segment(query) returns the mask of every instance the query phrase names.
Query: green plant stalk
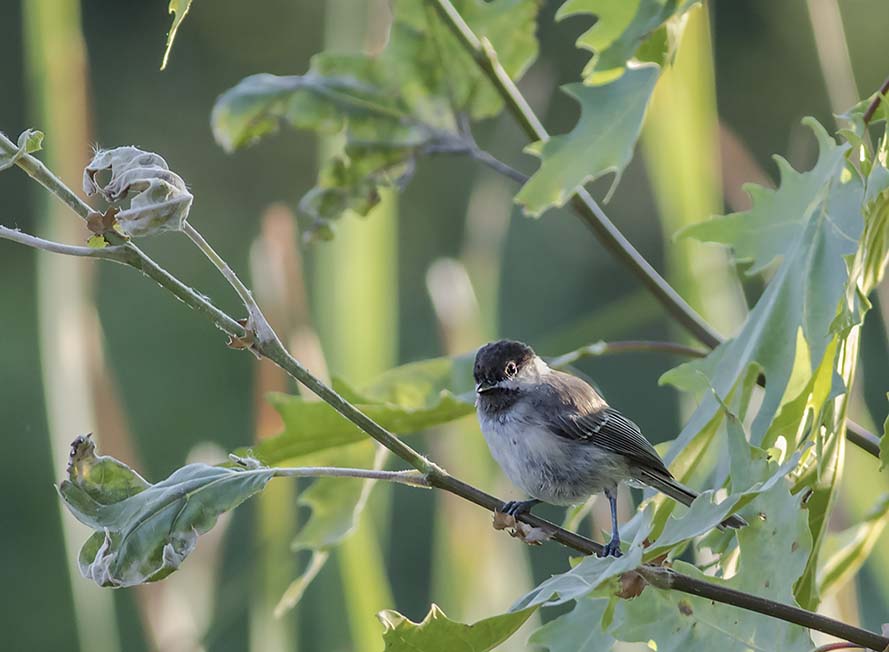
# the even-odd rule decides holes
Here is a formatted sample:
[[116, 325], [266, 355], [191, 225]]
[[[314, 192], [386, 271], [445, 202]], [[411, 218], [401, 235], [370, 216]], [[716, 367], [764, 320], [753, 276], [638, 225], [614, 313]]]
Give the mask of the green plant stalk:
[[[320, 298], [312, 306], [325, 359], [332, 374], [347, 374], [350, 381], [360, 383], [393, 366], [397, 359], [398, 325], [397, 274], [398, 264], [398, 213], [397, 194], [383, 191], [380, 202], [363, 220], [352, 222], [348, 229], [340, 229], [335, 239], [316, 249], [313, 263], [315, 296]], [[340, 543], [335, 553], [353, 649], [370, 651], [380, 648], [380, 625], [374, 614], [395, 604], [382, 550], [385, 545], [391, 493], [386, 485], [375, 490], [356, 519], [354, 531]], [[358, 5], [350, 0], [328, 0], [325, 5], [324, 40], [326, 48], [346, 51], [374, 47], [367, 18], [378, 9], [376, 0]], [[330, 155], [334, 142], [327, 138], [319, 145], [322, 156]], [[377, 464], [384, 464], [388, 451], [380, 451], [375, 458]]]
[[[48, 160], [66, 179], [77, 179], [82, 172], [83, 157], [88, 148], [88, 113], [85, 46], [81, 29], [79, 0], [54, 0], [40, 3], [22, 2], [26, 70], [31, 103], [46, 128], [59, 135], [47, 149]], [[36, 258], [39, 342], [50, 450], [63, 450], [72, 430], [91, 431], [95, 422], [85, 332], [90, 322], [88, 312], [92, 307], [89, 271], [74, 261], [39, 253]], [[83, 525], [60, 514], [78, 647], [83, 652], [115, 652], [121, 649], [113, 595], [81, 580], [76, 560], [79, 543], [86, 530]], [[52, 240], [66, 240], [78, 234], [77, 226], [51, 198], [42, 195], [40, 231]], [[39, 168], [34, 172], [50, 174], [43, 164], [23, 157], [19, 163]], [[63, 459], [53, 453], [54, 477], [64, 474]], [[61, 180], [51, 175], [58, 187], [65, 187]]]

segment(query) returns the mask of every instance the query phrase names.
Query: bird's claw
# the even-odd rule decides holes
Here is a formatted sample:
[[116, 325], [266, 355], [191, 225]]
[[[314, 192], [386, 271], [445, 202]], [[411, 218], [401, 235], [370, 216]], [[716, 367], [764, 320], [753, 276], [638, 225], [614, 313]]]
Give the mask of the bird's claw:
[[521, 515], [529, 512], [531, 508], [537, 502], [532, 500], [527, 501], [511, 501], [505, 502], [499, 511], [510, 516], [517, 518]]
[[611, 539], [603, 548], [600, 556], [604, 558], [605, 557], [621, 557], [622, 553], [620, 547], [620, 539]]

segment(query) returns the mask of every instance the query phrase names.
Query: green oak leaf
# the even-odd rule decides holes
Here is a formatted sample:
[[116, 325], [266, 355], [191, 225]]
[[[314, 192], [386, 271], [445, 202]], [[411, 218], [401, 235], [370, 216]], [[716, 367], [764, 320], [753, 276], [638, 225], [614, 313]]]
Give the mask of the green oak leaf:
[[601, 624], [609, 603], [608, 599], [598, 598], [580, 598], [571, 611], [549, 622], [534, 632], [529, 639], [529, 643], [544, 647], [550, 652], [605, 652], [612, 649], [615, 640], [604, 629]]
[[210, 530], [220, 514], [229, 511], [264, 488], [275, 472], [265, 467], [231, 469], [192, 463], [177, 470], [165, 480], [150, 485], [123, 463], [108, 457], [96, 457], [91, 442], [85, 446], [74, 442], [68, 479], [59, 484], [58, 490], [68, 509], [76, 518], [96, 531], [83, 546], [78, 557], [81, 573], [101, 586], [118, 587], [132, 586], [159, 580], [174, 572], [195, 547], [198, 536]]
[[170, 0], [168, 9], [168, 13], [175, 15], [170, 29], [168, 33], [161, 66], [161, 70], [165, 69], [167, 65], [175, 37], [181, 24], [191, 8], [192, 0]]
[[620, 78], [604, 86], [592, 87], [581, 84], [571, 84], [562, 88], [581, 105], [581, 116], [571, 132], [529, 146], [528, 150], [540, 156], [541, 166], [516, 195], [516, 201], [523, 205], [526, 213], [537, 217], [549, 207], [564, 205], [578, 187], [607, 173], [613, 173], [612, 191], [616, 186], [623, 170], [631, 160], [635, 143], [639, 135], [645, 110], [658, 77], [658, 66], [644, 65], [630, 69]]
[[17, 141], [17, 148], [15, 152], [11, 154], [0, 155], [0, 172], [13, 166], [18, 159], [23, 156], [38, 151], [42, 148], [42, 144], [44, 137], [44, 133], [37, 130], [29, 129], [21, 133]]
[[593, 57], [586, 65], [583, 72], [586, 83], [597, 84], [610, 81], [622, 75], [627, 62], [635, 58], [652, 61], [662, 64], [666, 62], [675, 46], [674, 32], [682, 26], [675, 23], [691, 7], [697, 4], [699, 0], [566, 0], [555, 15], [557, 20], [579, 15], [596, 17], [596, 22], [577, 39], [576, 44], [579, 48], [593, 52]]
[[466, 652], [488, 652], [504, 642], [521, 627], [535, 609], [531, 608], [490, 617], [470, 625], [450, 620], [437, 605], [433, 604], [425, 618], [419, 623], [415, 623], [396, 611], [386, 610], [377, 614], [384, 627], [383, 640], [385, 645], [384, 652]]
[[[774, 618], [748, 611], [728, 608], [710, 600], [674, 591], [660, 590], [650, 586], [632, 600], [615, 600], [613, 616], [607, 633], [619, 641], [647, 643], [659, 652], [677, 652], [693, 649], [720, 650], [724, 652], [748, 652], [752, 650], [781, 650], [791, 652], [807, 652], [814, 647], [806, 629]], [[801, 496], [792, 496], [783, 482], [756, 497], [752, 504], [753, 511], [764, 515], [738, 531], [740, 550], [738, 573], [728, 581], [707, 576], [692, 565], [679, 561], [674, 562], [674, 570], [711, 583], [718, 583], [738, 590], [787, 603], [793, 603], [793, 584], [804, 571], [811, 547], [811, 542], [805, 510], [801, 507]]]
[[[802, 173], [794, 171], [784, 159], [777, 158], [782, 180], [777, 190], [748, 186], [754, 207], [749, 211], [718, 217], [685, 229], [684, 236], [731, 245], [738, 259], [752, 262], [751, 274], [779, 261], [771, 280], [737, 336], [720, 345], [707, 358], [682, 365], [664, 374], [660, 381], [686, 390], [711, 388], [717, 396], [727, 396], [752, 366], [761, 369], [767, 380], [764, 399], [752, 427], [752, 443], [759, 444], [783, 402], [796, 397], [814, 375], [835, 335], [831, 329], [846, 288], [848, 277], [846, 257], [855, 253], [862, 227], [861, 206], [864, 188], [856, 175], [843, 175], [847, 145], [837, 145], [817, 122], [809, 118], [805, 122], [814, 132], [819, 145], [819, 159], [812, 170]], [[712, 394], [707, 394], [668, 454], [668, 462], [718, 411], [720, 406]]]
[[[379, 380], [355, 391], [339, 382], [336, 388], [355, 402], [356, 406], [382, 426], [398, 434], [409, 434], [471, 414], [474, 410], [472, 397], [463, 393], [472, 386], [470, 368], [459, 359], [439, 358], [396, 367], [382, 375]], [[268, 399], [283, 418], [285, 428], [282, 433], [264, 440], [250, 450], [240, 450], [237, 454], [251, 454], [265, 464], [277, 464], [311, 453], [367, 440], [367, 435], [326, 403], [282, 394], [271, 394]]]
[[[465, 153], [474, 146], [459, 126], [461, 115], [478, 120], [496, 115], [502, 108], [502, 98], [432, 7], [414, 0], [398, 0], [393, 3], [394, 20], [386, 47], [376, 55], [325, 52], [314, 57], [305, 75], [283, 76], [264, 74], [250, 76], [219, 97], [210, 116], [214, 137], [228, 151], [236, 150], [276, 131], [281, 123], [326, 134], [342, 134], [341, 145], [322, 166], [316, 186], [301, 201], [300, 208], [314, 219], [320, 237], [330, 237], [328, 222], [348, 211], [364, 216], [380, 201], [379, 188], [392, 187], [400, 190], [410, 180], [419, 157], [440, 153]], [[537, 50], [535, 33], [538, 4], [535, 0], [463, 0], [454, 4], [478, 36], [489, 40], [497, 50], [499, 61], [514, 80], [520, 77], [535, 59]]]
[[[471, 357], [463, 356], [454, 358], [436, 358], [403, 365], [384, 372], [371, 382], [357, 390], [340, 381], [333, 382], [335, 389], [383, 426], [399, 434], [414, 432], [467, 415], [473, 411]], [[284, 419], [284, 432], [238, 454], [254, 456], [267, 463], [307, 466], [326, 465], [378, 468], [384, 460], [366, 434], [336, 412], [327, 403], [274, 393], [269, 398]], [[374, 481], [337, 478], [321, 478], [315, 480], [299, 497], [299, 503], [311, 509], [309, 517], [292, 543], [294, 550], [310, 549], [315, 552], [305, 572], [295, 579], [282, 598], [275, 612], [281, 613], [296, 605], [308, 585], [326, 560], [328, 551], [352, 533]]]

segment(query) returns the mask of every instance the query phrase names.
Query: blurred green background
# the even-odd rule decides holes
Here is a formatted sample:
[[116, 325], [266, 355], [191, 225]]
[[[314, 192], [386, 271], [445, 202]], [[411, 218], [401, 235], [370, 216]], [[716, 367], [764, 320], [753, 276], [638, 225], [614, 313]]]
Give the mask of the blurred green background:
[[[656, 303], [568, 211], [552, 211], [540, 220], [525, 219], [512, 205], [513, 183], [463, 159], [424, 160], [408, 190], [365, 219], [344, 218], [334, 243], [300, 246], [289, 210], [314, 182], [319, 144], [310, 133], [288, 131], [229, 157], [213, 142], [208, 115], [216, 96], [251, 73], [302, 74], [315, 51], [378, 47], [390, 15], [384, 0], [283, 1], [197, 0], [178, 36], [168, 70], [158, 71], [168, 20], [165, 1], [0, 0], [0, 129], [13, 136], [29, 126], [47, 131], [44, 159], [76, 189], [91, 145], [134, 145], [161, 153], [197, 197], [190, 219], [279, 316], [298, 354], [321, 364], [317, 335], [329, 373], [358, 383], [397, 363], [469, 350], [498, 336], [523, 339], [550, 356], [599, 340], [684, 338]], [[82, 539], [55, 493], [71, 438], [94, 429], [101, 449], [127, 460], [154, 482], [193, 457], [219, 462], [227, 451], [275, 431], [276, 423], [257, 395], [287, 384], [245, 353], [228, 350], [220, 332], [129, 269], [80, 261], [56, 261], [5, 241], [0, 243], [0, 418], [6, 462], [0, 475], [0, 573], [2, 645], [5, 650], [370, 650], [382, 648], [373, 612], [390, 607], [419, 620], [434, 600], [453, 618], [472, 620], [504, 610], [529, 585], [566, 566], [566, 552], [554, 545], [529, 550], [490, 529], [488, 514], [426, 491], [377, 486], [358, 532], [324, 568], [297, 608], [276, 621], [268, 611], [306, 560], [286, 550], [299, 517], [292, 484], [238, 509], [172, 579], [149, 589], [102, 591], [69, 572], [72, 552]], [[726, 335], [744, 315], [724, 255], [701, 245], [673, 245], [672, 232], [711, 213], [744, 208], [742, 182], [774, 180], [773, 152], [800, 168], [812, 163], [815, 145], [798, 124], [805, 114], [833, 126], [832, 113], [875, 90], [889, 71], [889, 7], [884, 0], [715, 2], [693, 16], [678, 67], [659, 89], [642, 143], [606, 210], [632, 242]], [[688, 406], [656, 379], [676, 361], [663, 355], [637, 354], [580, 363], [615, 406], [631, 415], [654, 442], [673, 438]], [[541, 56], [520, 85], [553, 134], [571, 129], [578, 109], [557, 87], [575, 79], [588, 56], [572, 46], [590, 20], [552, 21], [558, 2], [546, 2], [540, 28]], [[412, 439], [462, 478], [510, 499], [517, 497], [492, 464], [472, 418]], [[886, 329], [889, 292], [883, 289], [863, 331], [861, 372], [851, 416], [875, 431], [885, 418], [889, 363]], [[53, 215], [48, 198], [17, 169], [0, 174], [0, 223], [79, 242], [85, 233], [71, 214]], [[884, 536], [860, 578], [824, 605], [831, 614], [878, 630], [889, 604], [889, 540]], [[219, 276], [182, 239], [167, 235], [145, 244], [149, 253], [228, 310], [237, 313], [237, 301]], [[837, 527], [860, 517], [889, 482], [851, 446]], [[521, 152], [525, 139], [507, 115], [477, 127], [479, 143], [526, 172], [535, 167]], [[503, 649], [525, 649], [521, 633]], [[276, 295], [276, 273], [287, 281]]]

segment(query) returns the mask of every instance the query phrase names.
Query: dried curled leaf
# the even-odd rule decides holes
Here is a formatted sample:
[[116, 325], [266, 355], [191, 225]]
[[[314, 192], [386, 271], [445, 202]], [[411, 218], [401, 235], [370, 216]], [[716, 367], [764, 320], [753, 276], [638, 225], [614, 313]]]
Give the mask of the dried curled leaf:
[[500, 512], [494, 512], [492, 524], [493, 528], [497, 530], [507, 530], [508, 534], [513, 537], [518, 539], [529, 545], [539, 545], [553, 537], [554, 532], [550, 529], [539, 527], [534, 527], [526, 523], [517, 520], [514, 516]]
[[[162, 231], [177, 231], [182, 229], [189, 212], [193, 199], [181, 177], [170, 170], [165, 160], [158, 155], [129, 145], [108, 150], [98, 150], [83, 172], [83, 189], [87, 195], [100, 194], [105, 200], [119, 209], [115, 216], [118, 230], [128, 237], [137, 237], [153, 235]], [[102, 172], [110, 172], [110, 178], [103, 184], [98, 178]]]

